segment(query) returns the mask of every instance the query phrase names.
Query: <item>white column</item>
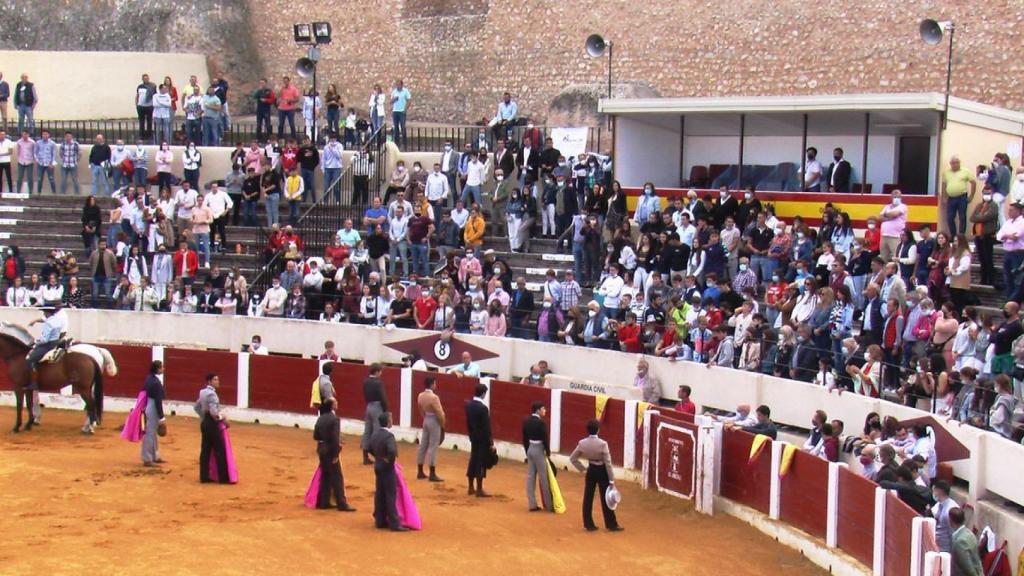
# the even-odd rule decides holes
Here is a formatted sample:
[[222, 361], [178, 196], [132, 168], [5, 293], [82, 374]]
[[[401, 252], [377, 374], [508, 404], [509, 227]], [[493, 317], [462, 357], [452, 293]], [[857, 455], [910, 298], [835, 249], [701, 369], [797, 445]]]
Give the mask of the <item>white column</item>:
[[874, 576], [884, 576], [884, 571], [885, 524], [886, 500], [887, 490], [877, 487], [875, 493], [875, 504], [873, 554], [872, 568]]
[[557, 453], [561, 450], [560, 441], [561, 423], [562, 389], [551, 389], [551, 404], [549, 414], [549, 444], [552, 453]]
[[484, 397], [483, 401], [486, 406], [490, 409], [491, 401], [491, 391], [492, 393], [491, 384], [491, 377], [482, 377], [478, 380], [488, 388], [488, 393]]
[[781, 480], [780, 475], [782, 455], [786, 442], [772, 441], [771, 448], [772, 452], [771, 471], [770, 480], [771, 478], [770, 491], [769, 518], [776, 520], [780, 518], [781, 486]]
[[649, 478], [652, 455], [650, 449], [653, 417], [656, 412], [648, 410], [643, 415], [643, 443], [642, 450], [643, 455], [641, 468], [642, 472], [641, 481], [641, 487], [646, 490], [651, 488]]
[[845, 463], [829, 463], [827, 503], [827, 520], [826, 543], [828, 547], [836, 547], [837, 543], [838, 521], [839, 495], [839, 476], [841, 468], [847, 468]]
[[697, 467], [696, 506], [697, 511], [707, 515], [713, 515], [713, 510], [715, 487], [715, 470], [719, 467], [716, 458], [716, 436], [721, 434], [719, 429], [702, 417], [698, 433], [698, 457], [695, 463]]
[[238, 374], [237, 391], [237, 408], [249, 408], [249, 390], [250, 380], [249, 369], [250, 365], [249, 360], [250, 354], [246, 352], [241, 352], [237, 354], [237, 370]]
[[926, 531], [930, 531], [934, 535], [936, 521], [932, 518], [915, 517], [912, 522], [911, 544], [910, 557], [910, 574], [913, 576], [920, 576], [925, 565], [923, 544]]
[[402, 368], [400, 372], [400, 426], [404, 428], [409, 428], [412, 426], [413, 370], [410, 368]]
[[637, 424], [637, 409], [639, 402], [635, 400], [625, 400], [623, 451], [623, 467], [627, 469], [635, 469], [636, 440]]
[[714, 468], [714, 495], [719, 496], [721, 492], [722, 459], [723, 450], [724, 428], [722, 422], [714, 422], [715, 435]]
[[[164, 362], [165, 352], [165, 346], [153, 346], [151, 349], [151, 359], [153, 362], [157, 361]], [[158, 376], [162, 384], [164, 381], [164, 375], [162, 374]]]

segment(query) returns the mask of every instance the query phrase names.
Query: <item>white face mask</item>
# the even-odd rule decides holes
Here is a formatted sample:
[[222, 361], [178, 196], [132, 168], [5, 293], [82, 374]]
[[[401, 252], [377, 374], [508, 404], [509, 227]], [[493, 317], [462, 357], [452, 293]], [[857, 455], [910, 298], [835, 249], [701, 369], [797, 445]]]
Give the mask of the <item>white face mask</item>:
[[744, 197], [745, 197], [746, 200], [752, 200], [753, 198], [753, 194], [751, 193], [745, 193]]
[[987, 202], [991, 201], [992, 197], [992, 195], [988, 194], [982, 195], [983, 201]]
[[892, 204], [895, 206], [900, 206], [902, 201], [900, 197], [896, 197], [892, 199]]
[[588, 313], [589, 317], [595, 317], [597, 313], [597, 312], [593, 310], [589, 310]]
[[543, 305], [544, 308], [550, 308], [552, 305], [552, 303], [550, 302], [544, 302]]
[[739, 270], [742, 271], [746, 271], [748, 267], [747, 264], [739, 264]]
[[501, 182], [504, 180], [504, 176], [500, 175], [496, 175], [498, 176], [495, 176], [496, 181]]
[[876, 227], [877, 226], [873, 223], [869, 223], [867, 226], [869, 230], [874, 230]]

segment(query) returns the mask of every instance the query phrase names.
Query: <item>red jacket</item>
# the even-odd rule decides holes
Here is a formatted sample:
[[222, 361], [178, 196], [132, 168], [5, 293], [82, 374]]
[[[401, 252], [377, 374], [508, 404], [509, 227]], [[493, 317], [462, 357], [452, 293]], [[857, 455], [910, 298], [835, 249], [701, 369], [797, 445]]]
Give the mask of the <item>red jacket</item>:
[[335, 246], [336, 245], [326, 246], [324, 254], [324, 258], [332, 263], [336, 269], [340, 269], [344, 260], [349, 257], [349, 249], [347, 245], [342, 244]]
[[188, 249], [184, 253], [180, 250], [176, 251], [173, 256], [173, 272], [175, 277], [182, 277], [183, 260], [186, 269], [188, 277], [194, 277], [198, 268], [198, 259], [196, 251]]
[[636, 324], [631, 325], [621, 324], [618, 330], [619, 341], [624, 345], [626, 352], [641, 353], [641, 344], [639, 339], [640, 327]]

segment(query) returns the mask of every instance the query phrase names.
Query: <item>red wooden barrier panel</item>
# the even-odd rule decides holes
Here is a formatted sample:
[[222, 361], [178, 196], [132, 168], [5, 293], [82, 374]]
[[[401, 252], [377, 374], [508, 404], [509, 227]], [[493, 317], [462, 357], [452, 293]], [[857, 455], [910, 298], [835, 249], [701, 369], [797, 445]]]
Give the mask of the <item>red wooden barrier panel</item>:
[[[357, 419], [361, 420], [365, 418], [366, 406], [363, 393], [363, 384], [369, 373], [369, 366], [358, 363], [336, 362], [331, 376], [338, 399], [339, 405], [337, 413], [339, 417]], [[400, 421], [400, 406], [401, 402], [400, 389], [400, 368], [384, 367], [381, 376], [388, 402], [388, 408], [392, 412], [393, 424], [397, 426]]]
[[[522, 442], [522, 424], [524, 419], [530, 415], [533, 402], [540, 401], [550, 410], [551, 390], [546, 388], [496, 380], [492, 379], [490, 385], [490, 403], [493, 433], [496, 440], [508, 441], [518, 444]], [[550, 423], [550, 414], [546, 421]]]
[[838, 499], [837, 544], [839, 548], [868, 567], [873, 564], [873, 551], [875, 510], [874, 503], [876, 484], [841, 466], [839, 473]]
[[249, 355], [249, 404], [251, 408], [301, 413], [311, 413], [309, 402], [312, 382], [318, 375], [318, 360], [312, 359], [298, 358], [272, 355], [268, 356]]
[[815, 537], [822, 539], [826, 538], [827, 524], [828, 476], [829, 467], [827, 461], [801, 451], [795, 454], [787, 473], [781, 480], [780, 501], [780, 519], [802, 530]]
[[[638, 470], [642, 469], [643, 463], [644, 430], [643, 427], [643, 414], [638, 414], [637, 419], [636, 438], [633, 467]], [[671, 409], [657, 407], [656, 410], [662, 419], [671, 423], [679, 423], [694, 424], [695, 420], [693, 415], [687, 414]]]
[[[574, 393], [566, 391], [562, 395], [561, 434], [561, 453], [571, 453], [581, 439], [587, 435], [586, 423], [596, 417], [596, 397], [592, 395]], [[608, 442], [614, 465], [621, 465], [623, 461], [624, 412], [625, 408], [624, 400], [609, 399], [602, 416], [600, 436]]]
[[[414, 406], [412, 420], [413, 427], [419, 428], [422, 424], [422, 416], [415, 404], [415, 400], [423, 388], [423, 383], [427, 377], [432, 376], [436, 379], [435, 392], [439, 397], [445, 412], [446, 420], [445, 431], [455, 434], [467, 434], [465, 411], [465, 404], [473, 398], [475, 388], [479, 381], [476, 377], [460, 377], [450, 374], [436, 372], [414, 371], [412, 379]], [[492, 409], [492, 418], [494, 413]]]
[[625, 401], [616, 399], [609, 399], [604, 412], [602, 419], [600, 436], [608, 442], [613, 462], [617, 466], [623, 465], [624, 454], [625, 416]]
[[748, 506], [766, 514], [769, 512], [771, 463], [771, 442], [766, 443], [757, 459], [752, 463], [748, 464], [750, 449], [754, 436], [740, 430], [725, 430], [723, 437], [721, 488], [722, 496]]
[[912, 521], [917, 515], [915, 511], [900, 500], [891, 490], [886, 496], [885, 517], [884, 574], [906, 574], [910, 573], [911, 557], [911, 545]]
[[104, 376], [104, 395], [108, 397], [121, 397], [133, 399], [138, 395], [149, 372], [152, 361], [152, 347], [143, 346], [103, 345], [112, 355], [118, 367], [118, 375], [113, 377]]
[[164, 355], [165, 371], [164, 382], [167, 398], [171, 400], [194, 402], [198, 397], [199, 392], [206, 384], [206, 375], [211, 372], [219, 375], [220, 383], [218, 395], [222, 404], [237, 405], [238, 369], [238, 354], [229, 352], [177, 349], [165, 348]]

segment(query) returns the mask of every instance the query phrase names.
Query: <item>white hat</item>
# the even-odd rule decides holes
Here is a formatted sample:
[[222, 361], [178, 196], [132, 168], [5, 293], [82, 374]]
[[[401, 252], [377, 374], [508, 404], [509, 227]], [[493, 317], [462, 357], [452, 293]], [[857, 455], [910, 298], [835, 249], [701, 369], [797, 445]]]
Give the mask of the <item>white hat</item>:
[[617, 507], [621, 500], [621, 496], [615, 485], [609, 485], [605, 493], [605, 500], [608, 508], [614, 511]]
[[490, 255], [494, 255], [495, 253], [496, 252], [492, 249], [488, 249], [483, 253], [485, 256]]

